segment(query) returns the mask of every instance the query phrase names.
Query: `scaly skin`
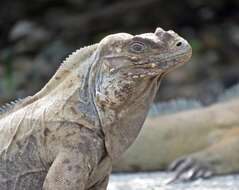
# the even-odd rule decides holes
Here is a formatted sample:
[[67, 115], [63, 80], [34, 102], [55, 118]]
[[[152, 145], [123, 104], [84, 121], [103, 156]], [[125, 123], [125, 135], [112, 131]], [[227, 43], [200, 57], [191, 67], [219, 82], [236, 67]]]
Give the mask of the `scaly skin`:
[[172, 31], [167, 32], [159, 28], [153, 33], [148, 33], [134, 36], [126, 33], [120, 33], [107, 36], [97, 44], [77, 51], [69, 57], [43, 89], [33, 96], [25, 99], [19, 103], [11, 110], [0, 116], [0, 190], [67, 190], [105, 190], [108, 182], [108, 178], [111, 171], [112, 160], [116, 159], [128, 148], [138, 135], [150, 106], [158, 89], [161, 78], [172, 69], [187, 62], [191, 55], [191, 48], [187, 42]]
[[140, 134], [133, 145], [129, 149], [119, 162], [115, 163], [114, 171], [129, 171], [136, 170], [140, 171], [151, 170], [164, 170], [168, 168], [176, 173], [173, 180], [191, 180], [199, 178], [207, 178], [213, 175], [219, 175], [239, 172], [239, 137], [239, 119], [238, 115], [239, 111], [239, 98], [234, 98], [234, 99], [224, 102], [212, 105], [208, 107], [194, 109], [166, 115], [154, 117], [148, 117]]

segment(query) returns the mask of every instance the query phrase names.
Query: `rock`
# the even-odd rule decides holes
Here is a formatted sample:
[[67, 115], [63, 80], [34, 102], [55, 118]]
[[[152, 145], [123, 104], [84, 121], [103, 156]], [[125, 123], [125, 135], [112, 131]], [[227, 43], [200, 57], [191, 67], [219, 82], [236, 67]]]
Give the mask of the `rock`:
[[233, 26], [229, 28], [229, 37], [233, 44], [234, 43], [238, 48], [239, 46], [239, 26], [237, 25], [233, 25]]
[[32, 23], [28, 21], [21, 21], [19, 22], [14, 26], [10, 32], [9, 37], [9, 39], [13, 41], [13, 40], [17, 40], [24, 37], [28, 35], [30, 35], [31, 32], [33, 28], [33, 23]]
[[15, 51], [19, 53], [29, 52], [33, 52], [38, 50], [45, 44], [49, 41], [50, 37], [50, 32], [49, 32], [41, 26], [40, 27], [37, 23], [29, 21], [20, 21], [14, 25], [9, 35], [9, 40], [16, 43], [15, 46]]
[[179, 182], [168, 185], [165, 184], [173, 177], [171, 174], [164, 172], [153, 172], [149, 173], [144, 173], [122, 174], [115, 174], [111, 175], [110, 181], [107, 190], [222, 190], [227, 189], [234, 190], [238, 190], [239, 182], [239, 175], [232, 175], [220, 177], [216, 177], [206, 180], [199, 179], [195, 181], [189, 182]]

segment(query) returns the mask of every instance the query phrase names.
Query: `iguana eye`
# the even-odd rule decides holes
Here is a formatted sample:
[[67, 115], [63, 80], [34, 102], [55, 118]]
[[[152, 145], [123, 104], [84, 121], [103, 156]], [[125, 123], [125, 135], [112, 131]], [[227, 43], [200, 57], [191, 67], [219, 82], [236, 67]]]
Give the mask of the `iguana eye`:
[[134, 42], [130, 44], [129, 50], [134, 53], [139, 53], [143, 52], [146, 48], [145, 44], [144, 44], [141, 42]]

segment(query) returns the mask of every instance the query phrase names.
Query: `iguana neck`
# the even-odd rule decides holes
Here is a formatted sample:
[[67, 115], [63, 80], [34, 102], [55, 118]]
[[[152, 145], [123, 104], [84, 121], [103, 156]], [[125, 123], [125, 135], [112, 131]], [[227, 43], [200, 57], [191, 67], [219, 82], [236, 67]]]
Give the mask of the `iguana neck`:
[[[79, 77], [77, 78], [84, 78], [86, 74], [86, 67], [87, 67], [92, 63], [90, 63], [92, 56], [95, 52], [97, 48], [98, 44], [93, 44], [95, 45], [88, 46], [80, 49], [74, 52], [65, 59], [55, 74], [43, 88], [42, 90], [38, 92], [35, 96], [36, 97], [40, 98], [50, 93], [56, 89], [57, 89], [59, 85], [62, 85], [67, 78], [71, 76], [74, 71]], [[83, 83], [80, 80], [79, 83]], [[82, 64], [85, 63], [87, 64]]]
[[47, 109], [50, 109], [57, 114], [54, 118], [60, 119], [68, 122], [72, 122], [77, 123], [89, 128], [100, 128], [99, 119], [92, 98], [92, 88], [89, 84], [89, 80], [91, 77], [91, 72], [93, 64], [98, 61], [98, 54], [96, 50], [96, 46], [86, 48], [90, 50], [90, 52], [86, 52], [86, 54], [82, 60], [82, 50], [78, 51], [69, 57], [63, 65], [61, 69], [57, 72], [49, 82], [36, 96], [45, 101], [49, 101]]
[[160, 83], [160, 79], [156, 78], [147, 83], [143, 83], [138, 85], [138, 94], [135, 95], [133, 101], [129, 102], [119, 109], [115, 110], [105, 107], [104, 108], [98, 107], [98, 113], [99, 113], [102, 126], [105, 136], [105, 145], [108, 153], [112, 159], [118, 159], [126, 150], [133, 142], [138, 135], [144, 122], [150, 107], [154, 99]]

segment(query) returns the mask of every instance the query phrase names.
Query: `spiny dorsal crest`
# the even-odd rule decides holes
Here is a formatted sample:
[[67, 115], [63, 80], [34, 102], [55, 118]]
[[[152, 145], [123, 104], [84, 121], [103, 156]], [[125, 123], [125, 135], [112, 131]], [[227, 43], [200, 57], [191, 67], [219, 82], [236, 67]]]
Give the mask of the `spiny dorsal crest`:
[[22, 99], [18, 99], [2, 106], [0, 106], [0, 119], [7, 115], [12, 113], [22, 108], [30, 103], [31, 103], [47, 94], [50, 90], [54, 88], [64, 80], [67, 74], [85, 60], [93, 54], [93, 53], [97, 48], [97, 44], [93, 44], [95, 45], [88, 46], [80, 49], [74, 52], [65, 59], [55, 74], [45, 86], [42, 90], [35, 95], [29, 98]]
[[84, 47], [78, 50], [77, 50], [71, 54], [63, 61], [61, 65], [57, 71], [47, 84], [44, 87], [37, 95], [39, 98], [47, 94], [65, 79], [67, 75], [69, 75], [71, 71], [78, 67], [78, 65], [91, 56], [96, 49], [98, 44], [94, 44], [94, 45]]
[[21, 103], [24, 99], [19, 98], [15, 100], [10, 102], [11, 103], [7, 103], [1, 106], [0, 107], [0, 117], [11, 110], [14, 109], [15, 106]]
[[90, 57], [90, 56], [96, 49], [98, 44], [94, 44], [94, 45], [87, 46], [79, 49], [74, 52], [67, 57], [62, 63], [59, 69], [59, 71], [62, 69], [69, 69], [69, 70], [75, 67], [75, 66], [83, 61], [89, 57]]

